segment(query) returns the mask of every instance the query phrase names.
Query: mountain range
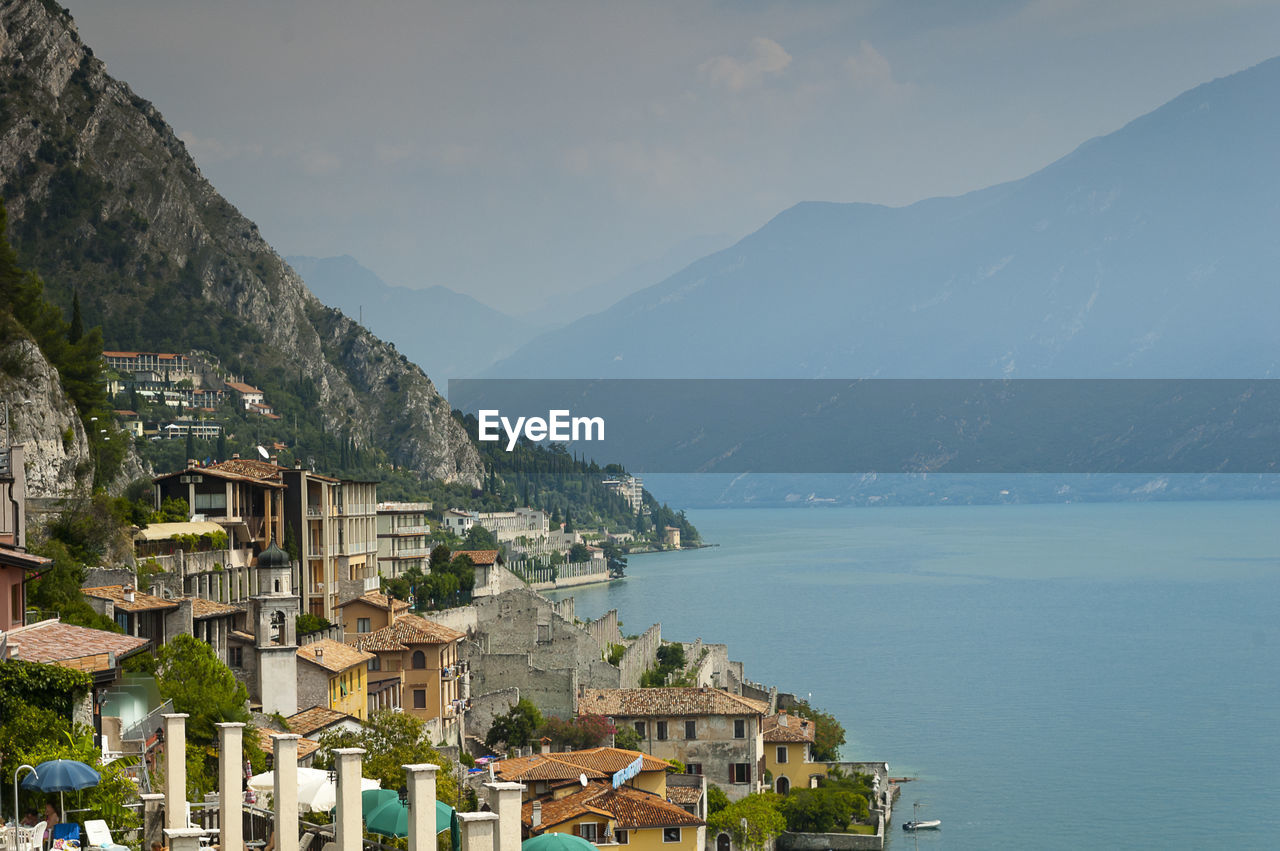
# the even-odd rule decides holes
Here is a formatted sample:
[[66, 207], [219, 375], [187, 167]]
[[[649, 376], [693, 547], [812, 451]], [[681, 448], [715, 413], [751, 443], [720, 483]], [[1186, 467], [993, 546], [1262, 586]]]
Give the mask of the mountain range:
[[1280, 59], [1198, 86], [1109, 135], [1090, 140], [1062, 159], [1022, 179], [956, 197], [934, 198], [899, 208], [857, 203], [803, 203], [786, 210], [757, 232], [598, 313], [531, 341], [487, 371], [490, 377], [531, 378], [694, 377], [1268, 377], [1280, 369], [1274, 322], [1280, 314], [1280, 164], [1275, 143], [1280, 134]]

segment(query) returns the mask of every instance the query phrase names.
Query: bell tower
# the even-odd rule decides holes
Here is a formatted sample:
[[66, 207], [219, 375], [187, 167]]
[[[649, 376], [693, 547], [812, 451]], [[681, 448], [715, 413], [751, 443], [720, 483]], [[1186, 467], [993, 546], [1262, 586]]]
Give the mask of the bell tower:
[[273, 541], [258, 557], [257, 567], [258, 593], [252, 597], [250, 609], [255, 630], [255, 652], [257, 656], [257, 685], [263, 713], [290, 716], [297, 712], [297, 658], [296, 619], [300, 610], [300, 600], [292, 587], [292, 568], [287, 554]]

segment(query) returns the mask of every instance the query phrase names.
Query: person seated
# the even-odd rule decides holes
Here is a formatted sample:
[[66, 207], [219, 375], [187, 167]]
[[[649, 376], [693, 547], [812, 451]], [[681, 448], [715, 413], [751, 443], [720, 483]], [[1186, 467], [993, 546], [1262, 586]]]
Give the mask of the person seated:
[[30, 810], [21, 818], [21, 825], [24, 827], [33, 827], [39, 822], [39, 818], [34, 810]]
[[58, 811], [51, 802], [46, 802], [44, 809], [44, 819], [46, 826], [44, 837], [45, 842], [49, 843], [52, 838], [53, 828], [58, 825], [60, 819]]

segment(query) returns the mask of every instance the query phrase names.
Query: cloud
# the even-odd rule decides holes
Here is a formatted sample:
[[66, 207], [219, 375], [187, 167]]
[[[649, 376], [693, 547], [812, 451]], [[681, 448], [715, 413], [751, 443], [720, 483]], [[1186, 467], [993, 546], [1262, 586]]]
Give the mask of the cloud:
[[767, 76], [779, 74], [791, 64], [792, 57], [780, 44], [768, 38], [758, 37], [751, 40], [751, 56], [745, 60], [725, 55], [714, 57], [698, 66], [698, 71], [713, 87], [723, 87], [733, 92], [740, 92], [763, 85]]
[[860, 44], [858, 50], [845, 60], [844, 67], [855, 87], [861, 90], [896, 97], [906, 96], [914, 92], [915, 86], [910, 83], [900, 83], [893, 78], [892, 68], [886, 57], [867, 41], [863, 40]]
[[337, 155], [327, 151], [319, 150], [313, 150], [302, 153], [298, 160], [304, 173], [313, 177], [327, 176], [337, 171], [341, 166], [341, 160]]

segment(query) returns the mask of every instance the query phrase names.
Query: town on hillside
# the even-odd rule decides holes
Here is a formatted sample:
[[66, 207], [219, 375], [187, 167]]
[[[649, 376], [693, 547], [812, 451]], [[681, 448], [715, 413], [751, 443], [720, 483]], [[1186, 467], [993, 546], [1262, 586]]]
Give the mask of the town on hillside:
[[[661, 624], [625, 635], [615, 610], [593, 620], [576, 617], [573, 597], [552, 600], [541, 591], [620, 579], [634, 531], [583, 528], [529, 505], [498, 512], [379, 498], [379, 482], [330, 476], [276, 456], [199, 460], [159, 473], [135, 502], [99, 494], [60, 501], [27, 501], [22, 445], [5, 445], [0, 454], [0, 581], [7, 604], [0, 612], [4, 766], [59, 756], [85, 761], [103, 780], [55, 807], [63, 824], [105, 823], [124, 847], [182, 847], [184, 829], [197, 839], [218, 833], [225, 848], [295, 830], [300, 841], [375, 848], [411, 830], [402, 824], [379, 828], [339, 791], [337, 821], [295, 808], [282, 820], [271, 770], [296, 775], [358, 776], [385, 791], [425, 783], [396, 799], [402, 809], [429, 785], [469, 847], [509, 849], [541, 835], [569, 835], [596, 847], [634, 844], [722, 851], [763, 846], [800, 847], [805, 833], [839, 834], [847, 847], [881, 847], [896, 788], [884, 762], [841, 760], [844, 731], [833, 717], [776, 688], [753, 682], [725, 645], [663, 636]], [[125, 391], [200, 407], [198, 393], [239, 392], [230, 384], [211, 390], [197, 358], [110, 352], [115, 373], [138, 367]], [[640, 510], [641, 480], [620, 475], [600, 483]], [[142, 421], [142, 436], [172, 441], [176, 419]], [[70, 735], [23, 741], [24, 716]], [[120, 519], [115, 546], [93, 550], [90, 541]], [[658, 547], [680, 548], [679, 528], [654, 530]], [[22, 810], [51, 800], [21, 783]], [[406, 765], [439, 765], [429, 782]], [[266, 416], [263, 399], [237, 401]]]

